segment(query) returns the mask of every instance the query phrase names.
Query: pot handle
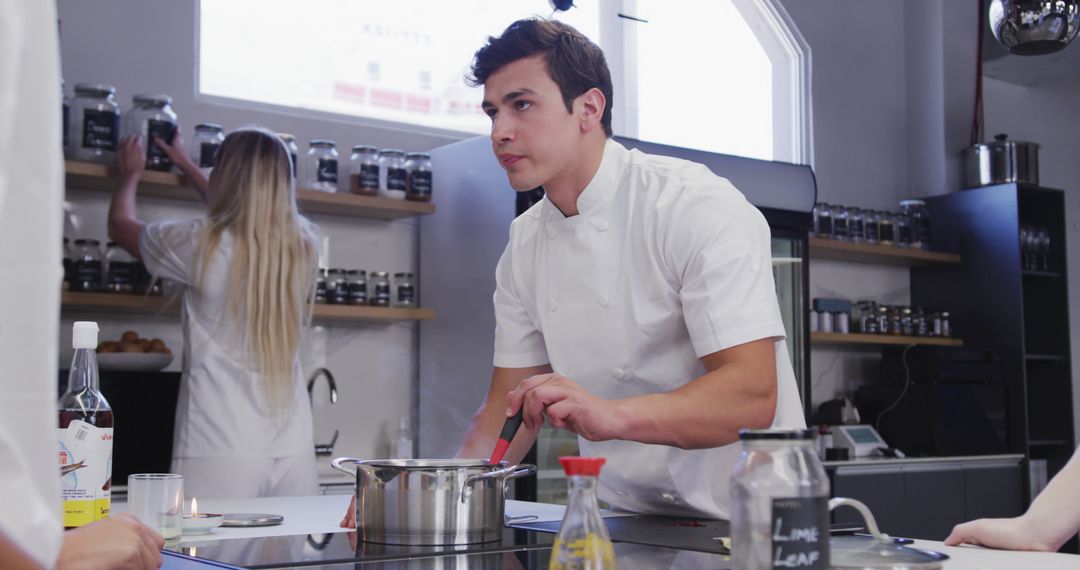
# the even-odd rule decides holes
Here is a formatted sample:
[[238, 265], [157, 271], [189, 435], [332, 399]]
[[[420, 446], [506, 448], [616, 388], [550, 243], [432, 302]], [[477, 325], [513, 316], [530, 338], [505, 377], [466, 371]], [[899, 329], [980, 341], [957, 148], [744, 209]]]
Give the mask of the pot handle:
[[361, 459], [346, 457], [339, 457], [341, 458], [336, 458], [331, 461], [331, 466], [335, 469], [349, 474], [355, 477], [357, 474], [357, 469], [346, 467], [341, 464], [346, 463], [355, 464], [362, 461]]
[[488, 479], [503, 479], [504, 484], [506, 480], [514, 479], [530, 475], [536, 472], [536, 466], [532, 464], [519, 464], [505, 467], [494, 471], [468, 477], [464, 483], [461, 495], [461, 499], [462, 503], [467, 502], [471, 496], [474, 484], [478, 481]]
[[830, 512], [841, 506], [848, 506], [857, 510], [864, 520], [868, 531], [876, 540], [883, 541], [890, 541], [891, 537], [881, 532], [871, 511], [863, 502], [854, 499], [838, 497], [828, 500], [828, 507]]

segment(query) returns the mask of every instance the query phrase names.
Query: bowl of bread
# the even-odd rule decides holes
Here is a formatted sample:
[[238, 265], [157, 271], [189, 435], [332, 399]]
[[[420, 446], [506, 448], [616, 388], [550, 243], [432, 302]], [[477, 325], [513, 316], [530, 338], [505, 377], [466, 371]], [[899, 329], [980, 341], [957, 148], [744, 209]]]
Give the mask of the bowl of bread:
[[123, 333], [119, 340], [109, 340], [101, 341], [96, 350], [100, 370], [133, 371], [158, 371], [163, 369], [173, 361], [173, 353], [160, 338], [147, 339], [142, 337], [135, 331], [129, 330]]

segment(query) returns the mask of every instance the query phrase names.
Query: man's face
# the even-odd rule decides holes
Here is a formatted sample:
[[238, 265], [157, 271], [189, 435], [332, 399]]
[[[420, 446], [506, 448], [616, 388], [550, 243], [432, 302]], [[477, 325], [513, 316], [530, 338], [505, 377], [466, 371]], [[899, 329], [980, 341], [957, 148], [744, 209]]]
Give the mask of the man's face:
[[494, 152], [502, 167], [506, 170], [511, 186], [519, 191], [528, 190], [547, 184], [561, 174], [573, 168], [574, 158], [582, 155], [577, 151], [582, 133], [576, 114], [568, 112], [558, 86], [549, 75], [542, 56], [534, 56], [510, 63], [489, 76], [484, 86], [483, 110], [492, 120], [491, 138]]

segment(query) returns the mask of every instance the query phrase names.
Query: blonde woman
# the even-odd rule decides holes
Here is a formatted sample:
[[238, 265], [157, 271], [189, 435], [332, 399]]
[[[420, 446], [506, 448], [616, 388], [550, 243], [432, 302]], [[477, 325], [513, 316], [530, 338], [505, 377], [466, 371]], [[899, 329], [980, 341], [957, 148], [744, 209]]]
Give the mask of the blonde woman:
[[[183, 348], [182, 373], [174, 430], [172, 471], [185, 475], [185, 494], [200, 497], [248, 497], [314, 494], [317, 490], [310, 409], [302, 384], [298, 354], [301, 332], [310, 314], [305, 301], [311, 292], [317, 259], [316, 241], [311, 225], [299, 214], [289, 152], [278, 137], [265, 129], [243, 129], [230, 134], [221, 145], [215, 167], [205, 184], [208, 207], [207, 215], [192, 219], [145, 224], [136, 217], [135, 198], [137, 183], [145, 165], [145, 152], [139, 139], [124, 140], [117, 153], [122, 182], [112, 201], [108, 219], [109, 237], [145, 263], [151, 274], [184, 284], [182, 304]], [[179, 146], [155, 142], [186, 170], [191, 166]]]

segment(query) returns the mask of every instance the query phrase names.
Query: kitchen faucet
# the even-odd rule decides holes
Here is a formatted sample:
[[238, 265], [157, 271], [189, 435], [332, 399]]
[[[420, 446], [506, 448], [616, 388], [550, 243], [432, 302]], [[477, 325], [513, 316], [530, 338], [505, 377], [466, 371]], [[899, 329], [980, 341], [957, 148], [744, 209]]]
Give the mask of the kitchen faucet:
[[[308, 380], [307, 389], [309, 396], [309, 401], [313, 401], [313, 390], [315, 382], [320, 376], [325, 377], [330, 391], [330, 404], [336, 404], [338, 399], [336, 384], [333, 374], [326, 367], [318, 367], [311, 375]], [[315, 454], [318, 458], [332, 455], [334, 446], [339, 436], [339, 430], [335, 429], [334, 435], [328, 444], [315, 444]]]

